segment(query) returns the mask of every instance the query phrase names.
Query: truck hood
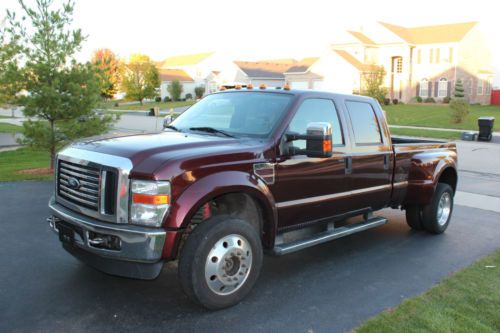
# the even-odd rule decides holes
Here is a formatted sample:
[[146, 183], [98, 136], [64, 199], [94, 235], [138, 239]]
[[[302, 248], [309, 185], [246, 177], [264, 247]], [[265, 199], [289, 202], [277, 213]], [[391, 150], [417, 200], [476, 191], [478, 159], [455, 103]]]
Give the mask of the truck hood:
[[137, 135], [106, 139], [81, 141], [74, 144], [71, 147], [116, 156], [124, 157], [132, 161], [134, 174], [151, 177], [156, 170], [172, 159], [177, 159], [185, 162], [191, 160], [209, 156], [216, 159], [217, 155], [224, 156], [223, 161], [228, 163], [228, 158], [233, 161], [253, 159], [262, 154], [263, 142], [259, 140], [253, 140], [239, 139], [194, 133], [183, 133], [166, 131], [161, 133]]

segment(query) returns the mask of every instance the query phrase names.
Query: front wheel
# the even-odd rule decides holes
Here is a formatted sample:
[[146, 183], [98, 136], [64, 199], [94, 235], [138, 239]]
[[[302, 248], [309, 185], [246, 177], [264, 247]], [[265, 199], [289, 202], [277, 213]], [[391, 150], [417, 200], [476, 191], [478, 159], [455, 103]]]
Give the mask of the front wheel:
[[258, 278], [262, 264], [263, 253], [260, 239], [257, 230], [244, 220], [221, 216], [212, 218], [197, 226], [187, 240], [181, 253], [179, 261], [179, 276], [180, 282], [186, 294], [194, 301], [209, 309], [215, 310], [231, 306], [240, 302], [251, 290]]
[[450, 185], [443, 183], [438, 183], [434, 194], [431, 203], [425, 206], [422, 211], [422, 220], [425, 230], [431, 233], [439, 234], [444, 232], [448, 226], [450, 221], [453, 209], [453, 190]]

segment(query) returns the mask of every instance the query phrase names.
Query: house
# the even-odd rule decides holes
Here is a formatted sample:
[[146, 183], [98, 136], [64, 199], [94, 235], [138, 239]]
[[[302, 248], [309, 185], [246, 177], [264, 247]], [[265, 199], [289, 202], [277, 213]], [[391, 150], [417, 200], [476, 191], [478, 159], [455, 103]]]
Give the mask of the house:
[[264, 84], [269, 87], [282, 87], [285, 83], [284, 71], [285, 73], [289, 67], [296, 63], [296, 60], [292, 59], [278, 59], [276, 60], [246, 61], [234, 61], [231, 66], [222, 71], [216, 76], [215, 80], [219, 86], [223, 86], [246, 85], [251, 84], [256, 87]]
[[389, 89], [388, 97], [406, 102], [413, 100], [418, 96], [424, 99], [430, 97], [436, 100], [441, 100], [448, 96], [452, 96], [455, 82], [460, 79], [464, 84], [466, 96], [471, 103], [489, 104], [493, 74], [491, 67], [491, 55], [477, 22], [471, 22], [408, 28], [378, 21], [358, 31], [346, 31], [345, 40], [331, 45], [327, 52], [319, 58], [308, 58], [291, 67], [284, 74], [287, 82], [294, 88], [309, 88], [351, 93], [356, 93], [363, 89], [363, 77], [378, 70], [383, 67], [386, 73], [385, 84]]
[[188, 93], [195, 97], [195, 88], [200, 86], [204, 87], [207, 93], [210, 89], [210, 80], [214, 74], [227, 66], [231, 61], [220, 54], [216, 52], [206, 52], [204, 53], [172, 56], [161, 61], [157, 62], [157, 67], [160, 73], [161, 84], [160, 89], [162, 99], [169, 95], [167, 88], [173, 80], [179, 80], [183, 85], [183, 91], [182, 95], [183, 99]]

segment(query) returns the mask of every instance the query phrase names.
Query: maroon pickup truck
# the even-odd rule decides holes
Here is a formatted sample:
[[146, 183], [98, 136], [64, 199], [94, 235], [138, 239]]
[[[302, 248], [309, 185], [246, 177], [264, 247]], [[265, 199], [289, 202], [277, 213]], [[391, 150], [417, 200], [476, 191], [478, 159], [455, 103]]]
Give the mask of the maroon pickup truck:
[[[162, 133], [80, 142], [64, 149], [57, 156], [55, 194], [49, 204], [51, 215], [48, 222], [68, 252], [92, 266], [109, 274], [144, 279], [156, 279], [166, 261], [178, 260], [178, 275], [183, 289], [192, 300], [210, 309], [218, 309], [236, 304], [250, 292], [260, 273], [264, 253], [282, 255], [388, 223], [385, 218], [374, 215], [375, 211], [388, 207], [406, 209], [406, 220], [411, 228], [437, 234], [444, 232], [450, 221], [457, 182], [457, 157], [455, 144], [444, 142], [391, 138], [383, 111], [375, 100], [367, 97], [285, 89], [253, 89], [249, 87], [220, 92], [206, 96], [168, 125]], [[360, 215], [356, 222], [348, 218]]]

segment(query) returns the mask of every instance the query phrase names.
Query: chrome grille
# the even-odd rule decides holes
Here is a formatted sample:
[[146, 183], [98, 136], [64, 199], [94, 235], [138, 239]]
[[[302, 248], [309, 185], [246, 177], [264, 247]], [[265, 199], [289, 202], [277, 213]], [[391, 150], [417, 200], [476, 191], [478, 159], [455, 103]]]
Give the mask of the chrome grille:
[[66, 161], [60, 160], [58, 167], [58, 193], [62, 198], [75, 204], [98, 212], [99, 207], [100, 169], [85, 165], [77, 164]]

